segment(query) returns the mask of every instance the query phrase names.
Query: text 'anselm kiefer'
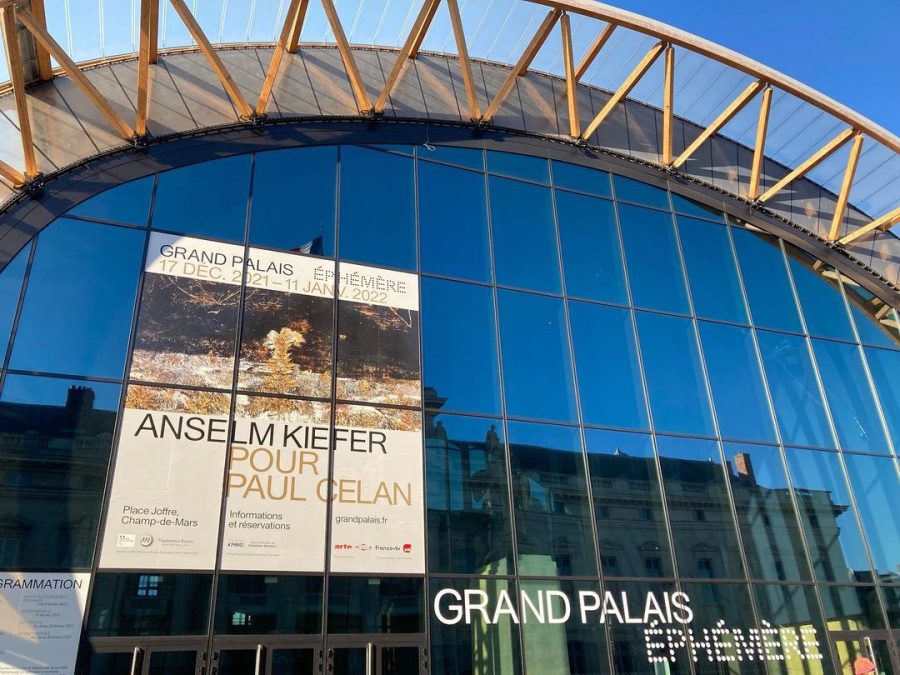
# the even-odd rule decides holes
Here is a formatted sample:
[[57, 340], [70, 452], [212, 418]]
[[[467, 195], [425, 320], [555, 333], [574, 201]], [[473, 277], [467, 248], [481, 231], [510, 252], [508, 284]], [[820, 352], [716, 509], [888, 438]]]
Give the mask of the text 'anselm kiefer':
[[[231, 456], [228, 470], [227, 495], [233, 498], [255, 498], [268, 501], [326, 501], [330, 499], [338, 503], [392, 506], [413, 506], [413, 483], [382, 480], [366, 481], [336, 477], [329, 483], [325, 461], [331, 446], [336, 453], [347, 453], [364, 461], [364, 456], [375, 454], [388, 455], [391, 449], [387, 434], [382, 430], [336, 427], [329, 443], [329, 426], [288, 423], [277, 423], [258, 420], [236, 420], [231, 423]], [[202, 416], [173, 415], [147, 411], [134, 433], [135, 437], [150, 436], [155, 439], [188, 442], [227, 443], [229, 435], [228, 419]]]

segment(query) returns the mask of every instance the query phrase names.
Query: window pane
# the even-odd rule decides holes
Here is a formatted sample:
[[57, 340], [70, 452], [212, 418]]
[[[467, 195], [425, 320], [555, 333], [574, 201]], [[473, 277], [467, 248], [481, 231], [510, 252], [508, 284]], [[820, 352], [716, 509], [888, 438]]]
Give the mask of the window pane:
[[569, 189], [605, 197], [611, 196], [610, 175], [606, 172], [578, 165], [552, 160], [553, 181], [555, 186], [561, 188]]
[[714, 433], [706, 388], [703, 378], [693, 325], [691, 320], [639, 312], [636, 316], [654, 425], [659, 430], [710, 435]]
[[774, 238], [732, 227], [732, 231], [754, 325], [759, 326], [801, 332], [801, 325], [785, 266], [783, 254]]
[[328, 633], [340, 634], [355, 633], [424, 633], [423, 578], [390, 577], [380, 578], [330, 576], [328, 598]]
[[[889, 310], [879, 320], [859, 307], [850, 300], [851, 312], [862, 344], [872, 345], [894, 349], [900, 348], [900, 335], [898, 331], [900, 324], [895, 310]], [[848, 301], [851, 297], [849, 288], [845, 282], [845, 289], [848, 293]]]
[[479, 149], [475, 149], [459, 147], [438, 145], [433, 145], [434, 150], [420, 149], [418, 155], [420, 160], [431, 160], [453, 164], [482, 171], [483, 169], [483, 151]]
[[743, 540], [751, 578], [776, 581], [791, 580], [806, 580], [810, 578], [809, 564], [803, 550], [799, 524], [794, 509], [780, 452], [777, 448], [754, 445], [742, 445], [727, 443], [725, 449], [738, 518], [739, 532]]
[[630, 311], [611, 307], [575, 302], [570, 302], [569, 307], [583, 419], [586, 424], [644, 429], [648, 428], [646, 406], [637, 357]]
[[699, 325], [702, 344], [715, 405], [720, 432], [724, 438], [766, 441], [776, 441], [772, 418], [761, 375], [759, 363], [750, 330], [731, 326], [700, 321]]
[[[796, 651], [783, 648], [779, 651], [786, 659], [765, 662], [768, 675], [792, 675], [796, 673], [832, 673], [829, 651], [826, 643], [827, 635], [813, 588], [809, 586], [791, 585], [759, 585], [752, 586], [760, 621], [766, 621], [778, 630], [782, 644], [788, 643], [799, 644], [807, 658], [798, 657]], [[812, 644], [813, 639], [819, 642], [817, 647]], [[816, 634], [806, 634], [811, 628]]]
[[69, 214], [87, 218], [131, 224], [146, 227], [148, 223], [150, 205], [155, 177], [151, 176], [129, 182], [112, 188], [83, 202], [68, 212]]
[[585, 429], [589, 468], [598, 532], [602, 571], [605, 577], [630, 576], [674, 576], [655, 458], [650, 436], [642, 434]]
[[509, 442], [514, 491], [519, 574], [531, 576], [592, 576], [596, 574], [595, 552], [580, 436], [578, 428], [522, 423], [509, 423]]
[[[844, 300], [836, 281], [827, 280], [805, 264], [792, 257], [788, 259], [809, 334], [848, 340], [854, 340], [853, 333]], [[812, 265], [812, 259], [807, 259], [804, 255], [804, 261]]]
[[679, 573], [682, 577], [699, 578], [742, 578], [744, 573], [725, 480], [725, 475], [718, 444], [713, 441], [658, 436], [657, 441]]
[[800, 337], [758, 330], [757, 335], [764, 365], [783, 442], [787, 444], [834, 447], [818, 384], [813, 371], [806, 340]]
[[9, 339], [20, 297], [22, 284], [31, 246], [27, 245], [7, 265], [0, 273], [0, 359], [5, 359]]
[[826, 622], [830, 631], [880, 629], [884, 628], [884, 621], [876, 591], [873, 586], [858, 586], [852, 587], [831, 586], [820, 588]]
[[555, 230], [554, 225], [550, 189], [507, 179], [490, 177], [490, 197], [496, 280], [498, 284], [557, 293], [561, 290]]
[[895, 448], [900, 448], [900, 352], [896, 352], [866, 347], [864, 351], [882, 407]]
[[848, 453], [844, 455], [851, 483], [876, 571], [887, 579], [895, 578], [900, 566], [900, 512], [897, 507], [900, 502], [900, 481], [894, 461], [890, 459]]
[[502, 424], [497, 420], [462, 416], [426, 414], [426, 462], [429, 550], [429, 569], [433, 572], [453, 572], [467, 574], [511, 574], [513, 570], [508, 491]]
[[418, 164], [421, 262], [423, 272], [490, 282], [491, 276], [484, 174], [424, 162]]
[[816, 578], [823, 581], [863, 581], [870, 577], [869, 566], [841, 467], [839, 457], [836, 453], [795, 449], [786, 449], [786, 455], [802, 521]]
[[3, 468], [3, 486], [0, 496], [0, 568], [31, 569], [62, 569], [90, 567], [97, 533], [120, 389], [117, 385], [80, 381], [8, 375], [0, 400], [0, 464]]
[[718, 222], [724, 222], [723, 212], [719, 209], [708, 206], [674, 193], [671, 193], [673, 205], [675, 212], [709, 220], [714, 220]]
[[406, 269], [416, 269], [416, 251], [413, 160], [407, 157], [353, 146], [342, 146], [340, 153], [341, 178], [340, 189], [340, 258]]
[[627, 205], [619, 205], [619, 212], [634, 306], [688, 314], [688, 303], [671, 214]]
[[570, 421], [577, 420], [571, 363], [562, 300], [509, 291], [500, 291], [499, 296], [504, 388], [508, 415], [515, 416]]
[[490, 288], [434, 279], [422, 278], [423, 309], [424, 380], [427, 406], [466, 411], [496, 414], [501, 413], [497, 346], [493, 296]]
[[608, 201], [565, 192], [556, 191], [556, 200], [567, 292], [570, 297], [578, 297], [626, 304], [627, 298], [621, 254], [613, 204]]
[[858, 346], [849, 344], [813, 339], [812, 344], [841, 447], [845, 449], [870, 451], [889, 454], [886, 438], [875, 408], [875, 403], [868, 380], [864, 371]]
[[647, 184], [643, 182], [617, 175], [613, 175], [614, 186], [617, 200], [650, 206], [668, 210], [670, 208], [667, 191]]
[[542, 158], [517, 154], [489, 150], [487, 154], [488, 170], [493, 173], [498, 173], [543, 183], [549, 183], [549, 172], [547, 160]]
[[739, 284], [727, 230], [724, 226], [686, 217], [678, 217], [678, 225], [694, 306], [695, 313], [699, 316], [747, 324], [747, 316]]
[[333, 147], [311, 147], [257, 153], [255, 162], [250, 230], [250, 244], [326, 256], [334, 256], [335, 193], [337, 150]]
[[245, 634], [300, 634], [317, 633], [321, 631], [323, 577], [222, 574], [218, 580], [215, 627], [216, 634], [240, 635]]
[[60, 219], [39, 235], [24, 306], [15, 341], [11, 367], [26, 370], [118, 378], [122, 377], [140, 267], [140, 261], [145, 234], [135, 230]]
[[164, 172], [159, 174], [156, 199], [153, 217], [153, 227], [183, 233], [243, 242], [249, 195], [251, 154], [214, 160]]

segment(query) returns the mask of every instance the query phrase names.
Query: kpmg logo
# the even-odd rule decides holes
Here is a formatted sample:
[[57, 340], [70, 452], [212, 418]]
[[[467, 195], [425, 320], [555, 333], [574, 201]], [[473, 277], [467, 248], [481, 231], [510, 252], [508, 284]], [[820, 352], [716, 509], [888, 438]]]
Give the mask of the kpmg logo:
[[240, 541], [230, 541], [227, 545], [228, 548], [243, 548], [244, 546], [244, 542]]

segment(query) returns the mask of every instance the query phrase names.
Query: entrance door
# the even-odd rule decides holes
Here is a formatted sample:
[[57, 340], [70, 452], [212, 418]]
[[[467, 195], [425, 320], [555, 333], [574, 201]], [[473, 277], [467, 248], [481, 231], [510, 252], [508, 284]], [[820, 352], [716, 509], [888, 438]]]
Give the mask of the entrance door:
[[322, 655], [321, 639], [317, 637], [261, 636], [257, 638], [250, 637], [232, 638], [216, 638], [214, 642], [210, 675], [312, 675], [321, 672]]
[[327, 639], [326, 660], [326, 670], [329, 675], [424, 675], [428, 672], [427, 653], [424, 635], [373, 635], [331, 636]]
[[87, 652], [82, 655], [83, 667], [80, 671], [91, 675], [208, 675], [205, 641], [201, 642], [195, 639], [177, 640], [158, 640], [151, 638], [136, 638], [128, 639], [114, 638], [109, 640], [99, 639], [93, 640]]
[[870, 632], [836, 632], [831, 634], [838, 668], [842, 675], [900, 675], [900, 663], [896, 649], [887, 631], [872, 631]]

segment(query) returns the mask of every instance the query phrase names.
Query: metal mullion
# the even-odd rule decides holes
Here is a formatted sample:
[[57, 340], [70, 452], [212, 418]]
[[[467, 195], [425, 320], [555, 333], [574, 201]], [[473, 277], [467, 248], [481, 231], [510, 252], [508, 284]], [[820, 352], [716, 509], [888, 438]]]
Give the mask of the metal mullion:
[[34, 261], [36, 245], [36, 238], [30, 241], [26, 246], [30, 246], [22, 276], [16, 306], [13, 315], [13, 321], [10, 327], [10, 332], [7, 338], [6, 347], [3, 353], [2, 369], [0, 367], [0, 393], [2, 393], [10, 363], [16, 336], [23, 311], [25, 298], [27, 287]]

